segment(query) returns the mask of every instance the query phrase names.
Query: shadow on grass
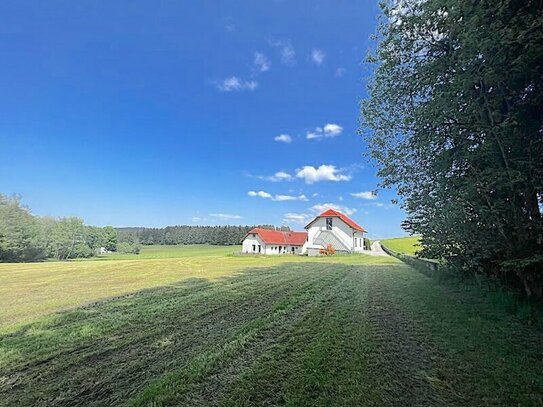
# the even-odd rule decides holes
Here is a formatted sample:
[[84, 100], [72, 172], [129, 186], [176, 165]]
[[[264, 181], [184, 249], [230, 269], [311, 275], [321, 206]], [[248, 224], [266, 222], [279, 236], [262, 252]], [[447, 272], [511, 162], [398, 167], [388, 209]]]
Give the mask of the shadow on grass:
[[[293, 263], [267, 268], [241, 270], [234, 275], [212, 281], [202, 278], [191, 278], [161, 287], [147, 289], [115, 298], [96, 302], [71, 310], [55, 314], [0, 337], [0, 400], [7, 405], [92, 405], [119, 404], [131, 396], [152, 379], [181, 366], [211, 344], [226, 343], [248, 324], [273, 310], [275, 305], [286, 299], [303, 285], [319, 278], [319, 273], [330, 272], [331, 265], [321, 263], [311, 266]], [[333, 264], [335, 274], [348, 270], [349, 266]]]

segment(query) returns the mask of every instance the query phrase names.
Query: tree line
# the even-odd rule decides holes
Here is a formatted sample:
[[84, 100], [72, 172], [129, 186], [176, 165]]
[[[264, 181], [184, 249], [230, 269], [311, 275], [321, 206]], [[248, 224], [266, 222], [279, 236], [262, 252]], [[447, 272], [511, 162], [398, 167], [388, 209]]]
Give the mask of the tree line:
[[[234, 226], [230, 225], [220, 226], [199, 226], [179, 225], [177, 226], [170, 226], [163, 228], [145, 228], [141, 227], [137, 228], [116, 228], [120, 242], [132, 243], [138, 242], [144, 245], [176, 245], [199, 244], [222, 245], [238, 245], [247, 232], [255, 226]], [[258, 227], [276, 229], [274, 225], [262, 225]], [[281, 227], [280, 230], [289, 230], [288, 227]]]
[[[0, 262], [26, 262], [39, 261], [49, 258], [63, 260], [96, 256], [103, 251], [139, 254], [141, 245], [176, 245], [199, 244], [222, 245], [237, 245], [245, 235], [254, 226], [172, 226], [161, 228], [130, 227], [126, 228], [100, 227], [85, 225], [82, 219], [75, 217], [56, 218], [35, 216], [22, 204], [19, 195], [7, 196], [0, 193]], [[272, 225], [262, 225], [258, 227], [277, 229]], [[282, 227], [278, 230], [291, 230], [287, 227]]]
[[514, 1], [510, 0], [477, 1], [465, 0], [383, 1], [383, 16], [376, 36], [377, 46], [367, 59], [376, 66], [369, 88], [369, 97], [362, 105], [362, 132], [379, 167], [383, 187], [396, 187], [408, 216], [404, 224], [405, 230], [422, 236], [422, 256], [444, 260], [449, 269], [458, 274], [491, 276], [529, 297], [543, 298], [543, 2], [539, 0]]
[[49, 258], [60, 260], [91, 257], [99, 253], [102, 248], [108, 251], [117, 251], [117, 232], [112, 226], [103, 228], [85, 225], [82, 220], [76, 217], [55, 218], [49, 217], [37, 217], [21, 204], [20, 196], [6, 196], [0, 193], [0, 262], [24, 262], [37, 261]]

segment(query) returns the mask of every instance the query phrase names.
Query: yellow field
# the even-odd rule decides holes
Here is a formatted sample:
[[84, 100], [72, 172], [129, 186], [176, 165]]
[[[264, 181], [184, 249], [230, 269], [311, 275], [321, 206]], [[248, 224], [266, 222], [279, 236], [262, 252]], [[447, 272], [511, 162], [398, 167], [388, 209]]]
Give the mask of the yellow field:
[[39, 317], [61, 310], [125, 294], [143, 289], [165, 285], [178, 281], [194, 278], [213, 280], [232, 275], [245, 268], [266, 267], [287, 263], [306, 262], [334, 262], [358, 264], [374, 263], [389, 264], [397, 261], [389, 258], [375, 258], [361, 255], [345, 256], [337, 256], [333, 258], [311, 258], [296, 256], [235, 256], [231, 254], [241, 248], [234, 246], [214, 246], [196, 245], [192, 246], [145, 246], [139, 256], [110, 254], [94, 260], [56, 262], [0, 264], [0, 332], [35, 320]]

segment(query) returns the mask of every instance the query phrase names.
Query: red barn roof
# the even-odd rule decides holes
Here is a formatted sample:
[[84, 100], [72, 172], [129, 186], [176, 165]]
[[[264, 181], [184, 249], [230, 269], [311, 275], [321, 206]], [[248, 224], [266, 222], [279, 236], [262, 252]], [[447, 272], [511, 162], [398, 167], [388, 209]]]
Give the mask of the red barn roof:
[[253, 228], [244, 236], [243, 240], [250, 234], [257, 234], [265, 244], [289, 245], [294, 246], [303, 246], [303, 245], [307, 239], [307, 232], [301, 232], [281, 231], [262, 228]]
[[328, 209], [319, 215], [304, 228], [307, 229], [318, 219], [324, 217], [336, 217], [340, 219], [349, 226], [354, 229], [361, 232], [367, 232], [366, 230], [351, 219], [345, 215], [333, 209]]

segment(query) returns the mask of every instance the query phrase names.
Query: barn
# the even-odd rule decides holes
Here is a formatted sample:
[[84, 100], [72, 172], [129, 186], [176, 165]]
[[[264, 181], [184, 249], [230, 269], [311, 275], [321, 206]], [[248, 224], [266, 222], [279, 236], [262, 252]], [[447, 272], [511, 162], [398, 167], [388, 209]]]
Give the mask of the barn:
[[283, 231], [260, 228], [253, 228], [246, 234], [242, 240], [242, 253], [261, 254], [271, 255], [280, 254], [300, 254], [303, 246], [307, 239], [307, 232], [301, 232]]

